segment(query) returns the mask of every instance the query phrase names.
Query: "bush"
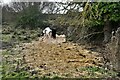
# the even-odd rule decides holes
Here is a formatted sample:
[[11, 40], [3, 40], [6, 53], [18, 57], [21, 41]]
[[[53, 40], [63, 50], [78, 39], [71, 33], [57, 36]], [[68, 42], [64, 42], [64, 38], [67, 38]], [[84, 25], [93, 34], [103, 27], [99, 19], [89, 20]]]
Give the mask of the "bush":
[[22, 11], [21, 14], [18, 15], [17, 22], [17, 26], [16, 24], [17, 27], [20, 26], [24, 28], [33, 28], [33, 29], [37, 27], [43, 27], [48, 24], [48, 21], [46, 20], [48, 20], [46, 16], [47, 15], [42, 14], [36, 7], [32, 6], [33, 7], [29, 6], [29, 7], [25, 9], [27, 10]]

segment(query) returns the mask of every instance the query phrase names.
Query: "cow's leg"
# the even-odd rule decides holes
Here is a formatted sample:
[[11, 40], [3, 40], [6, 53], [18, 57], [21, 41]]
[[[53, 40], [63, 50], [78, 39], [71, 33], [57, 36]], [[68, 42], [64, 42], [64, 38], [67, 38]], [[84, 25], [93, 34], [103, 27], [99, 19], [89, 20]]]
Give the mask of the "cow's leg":
[[49, 34], [49, 38], [53, 37], [52, 36], [52, 32], [50, 30]]
[[55, 39], [56, 39], [56, 30], [54, 29], [52, 29], [52, 38]]

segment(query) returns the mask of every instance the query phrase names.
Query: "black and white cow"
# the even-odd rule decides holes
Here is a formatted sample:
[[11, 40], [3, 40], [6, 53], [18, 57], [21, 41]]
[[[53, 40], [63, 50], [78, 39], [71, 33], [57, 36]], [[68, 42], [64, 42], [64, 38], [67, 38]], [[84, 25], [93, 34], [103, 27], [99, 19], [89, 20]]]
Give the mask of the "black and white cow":
[[43, 31], [44, 38], [45, 37], [49, 38], [52, 37], [54, 39], [56, 39], [56, 29], [50, 28], [51, 27], [46, 27]]

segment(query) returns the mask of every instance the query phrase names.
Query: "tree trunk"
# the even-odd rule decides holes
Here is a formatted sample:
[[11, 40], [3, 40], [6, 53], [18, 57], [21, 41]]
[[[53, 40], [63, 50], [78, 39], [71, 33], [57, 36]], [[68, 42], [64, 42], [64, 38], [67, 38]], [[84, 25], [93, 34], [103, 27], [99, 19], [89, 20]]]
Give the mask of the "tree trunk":
[[111, 28], [110, 21], [108, 20], [106, 20], [104, 26], [104, 30], [103, 28], [104, 32], [104, 43], [108, 43], [110, 41], [111, 37], [111, 33], [112, 29]]

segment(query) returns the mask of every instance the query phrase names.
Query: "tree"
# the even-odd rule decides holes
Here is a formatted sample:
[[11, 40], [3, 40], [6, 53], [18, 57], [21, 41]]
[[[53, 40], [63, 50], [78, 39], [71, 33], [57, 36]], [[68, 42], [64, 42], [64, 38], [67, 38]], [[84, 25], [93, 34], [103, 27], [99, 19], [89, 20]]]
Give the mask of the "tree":
[[98, 24], [103, 25], [104, 25], [103, 32], [104, 30], [104, 41], [105, 43], [109, 42], [109, 41], [111, 37], [111, 32], [114, 27], [112, 27], [114, 26], [110, 24], [113, 22], [117, 22], [120, 21], [120, 2], [101, 2], [97, 3], [91, 3], [89, 9], [89, 13], [87, 13], [87, 17], [88, 17], [91, 22], [92, 20], [92, 24], [95, 23], [93, 24], [100, 25]]

